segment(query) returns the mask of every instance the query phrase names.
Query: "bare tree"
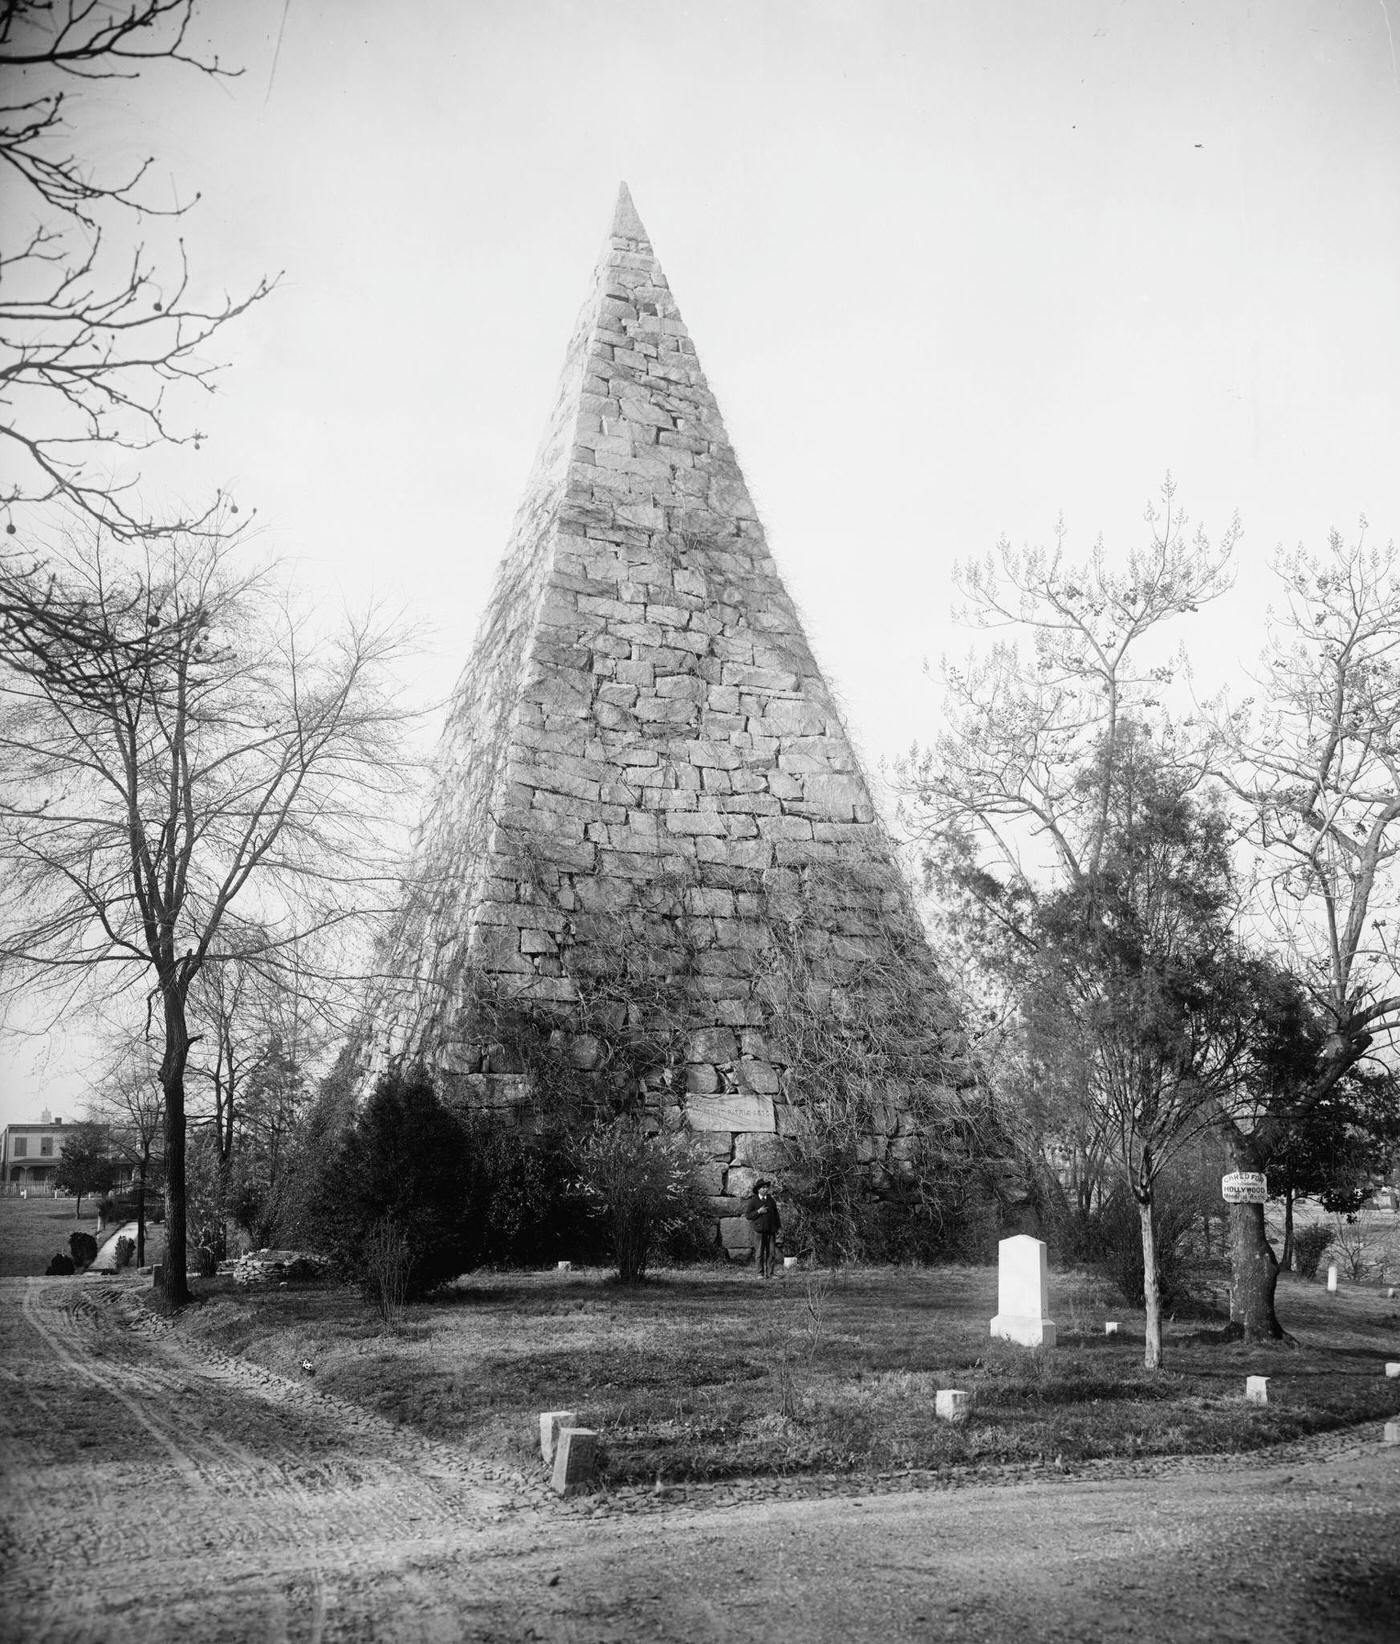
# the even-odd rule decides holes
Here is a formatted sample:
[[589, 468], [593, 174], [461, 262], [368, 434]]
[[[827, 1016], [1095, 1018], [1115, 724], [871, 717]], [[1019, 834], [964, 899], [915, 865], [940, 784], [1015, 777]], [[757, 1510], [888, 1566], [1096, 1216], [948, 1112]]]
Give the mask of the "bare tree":
[[[59, 504], [121, 542], [230, 527], [220, 497], [164, 515], [147, 511], [137, 492], [138, 472], [113, 475], [114, 458], [138, 466], [156, 446], [199, 445], [203, 436], [187, 419], [188, 391], [213, 392], [217, 370], [205, 351], [223, 326], [267, 294], [274, 282], [263, 279], [243, 294], [202, 297], [194, 286], [183, 240], [173, 226], [199, 198], [160, 204], [150, 186], [151, 159], [114, 174], [72, 148], [76, 90], [93, 81], [132, 78], [160, 68], [221, 78], [232, 72], [194, 43], [196, 0], [5, 0], [0, 6], [0, 73], [9, 96], [0, 108], [0, 176], [7, 180], [6, 247], [0, 254], [0, 444], [8, 477], [0, 498], [9, 537], [35, 519], [35, 505]], [[6, 616], [7, 584], [34, 563], [0, 562], [0, 623]], [[20, 582], [21, 604], [34, 595]]]
[[[1163, 766], [1232, 795], [1267, 903], [1265, 920], [1238, 909], [1237, 931], [1270, 950], [1309, 986], [1310, 1008], [1276, 978], [1272, 1020], [1234, 1060], [1239, 1074], [1215, 1103], [1215, 1117], [1237, 1169], [1264, 1171], [1271, 1151], [1400, 1020], [1390, 921], [1400, 843], [1400, 582], [1394, 553], [1349, 548], [1335, 535], [1325, 558], [1295, 554], [1280, 561], [1288, 604], [1273, 626], [1259, 698], [1233, 710], [1217, 704], [1206, 736], [1179, 733], [1161, 700], [1173, 666], [1150, 648], [1163, 622], [1193, 611], [1225, 586], [1236, 526], [1215, 549], [1200, 537], [1187, 545], [1169, 481], [1150, 547], [1114, 571], [1098, 549], [1087, 564], [1067, 565], [1060, 551], [1013, 553], [962, 574], [980, 625], [1014, 628], [1031, 641], [1028, 655], [1003, 642], [964, 669], [947, 669], [949, 711], [946, 732], [904, 772], [906, 807], [923, 846], [929, 879], [960, 901], [963, 930], [996, 959], [988, 984], [1021, 995], [1036, 953], [1035, 913], [1046, 892], [1092, 885], [1113, 840], [1112, 785], [1132, 740], [1150, 730]], [[1273, 1302], [1277, 1270], [1258, 1205], [1231, 1207], [1234, 1318], [1252, 1340], [1282, 1337]], [[1313, 1016], [1327, 1024], [1322, 1054], [1313, 1054]]]
[[212, 1117], [218, 1158], [226, 1170], [232, 1156], [237, 1110], [244, 1074], [258, 1053], [251, 1035], [240, 1034], [247, 1000], [255, 978], [252, 969], [240, 957], [230, 956], [220, 965], [203, 969], [191, 997], [191, 1009], [204, 1029], [201, 1036], [205, 1053], [199, 1059], [214, 1104]]
[[335, 1035], [349, 1030], [352, 1009], [362, 1001], [358, 976], [348, 976], [343, 954], [313, 953], [307, 942], [268, 943], [265, 933], [255, 933], [249, 949], [202, 970], [190, 997], [193, 1048], [189, 1092], [192, 1122], [208, 1124], [212, 1140], [215, 1244], [222, 1254], [222, 1228], [231, 1212], [253, 1233], [256, 1224], [265, 1231], [276, 1221], [287, 1143], [310, 1098], [310, 1075], [322, 1062]]
[[[316, 931], [337, 931], [394, 893], [396, 857], [388, 845], [406, 793], [405, 714], [391, 692], [389, 676], [404, 641], [369, 617], [319, 637], [292, 609], [272, 570], [244, 569], [226, 543], [215, 536], [143, 544], [126, 553], [100, 540], [69, 551], [63, 566], [63, 597], [87, 602], [116, 637], [112, 648], [88, 651], [79, 685], [67, 667], [36, 665], [0, 671], [0, 765], [8, 773], [0, 799], [0, 982], [12, 996], [31, 977], [43, 980], [63, 999], [98, 984], [108, 996], [124, 985], [144, 994], [161, 1043], [159, 1078], [164, 1098], [169, 1302], [185, 1301], [186, 1079], [192, 1043], [190, 991], [202, 971], [235, 955], [272, 958]], [[173, 641], [143, 657], [124, 642], [149, 625], [165, 626]]]
[[944, 664], [945, 726], [932, 747], [912, 757], [901, 773], [906, 812], [933, 871], [948, 861], [963, 869], [963, 888], [980, 897], [984, 912], [1014, 932], [1016, 896], [1048, 881], [1076, 884], [1095, 874], [1107, 845], [1117, 755], [1126, 727], [1150, 724], [1179, 661], [1164, 645], [1161, 630], [1175, 618], [1194, 611], [1227, 589], [1238, 522], [1213, 546], [1200, 530], [1188, 541], [1188, 518], [1177, 504], [1175, 484], [1168, 475], [1158, 506], [1146, 510], [1150, 540], [1116, 567], [1100, 539], [1086, 562], [1068, 561], [1062, 524], [1053, 549], [1014, 550], [1004, 541], [996, 557], [957, 567], [957, 582], [968, 603], [963, 615], [985, 630], [1008, 630], [1028, 643], [1028, 652], [1004, 640], [962, 666]]
[[137, 1267], [145, 1265], [148, 1192], [151, 1188], [156, 1147], [163, 1133], [163, 1103], [157, 1063], [146, 1051], [145, 1045], [135, 1045], [123, 1034], [87, 1103], [90, 1115], [104, 1124], [112, 1152], [132, 1167], [137, 1200]]
[[263, 279], [239, 295], [203, 293], [193, 280], [181, 228], [195, 201], [157, 198], [150, 159], [121, 169], [105, 164], [83, 135], [84, 91], [92, 82], [126, 80], [160, 72], [221, 78], [233, 74], [198, 39], [197, 0], [0, 0], [0, 173], [5, 231], [0, 247], [0, 512], [0, 660], [69, 667], [80, 685], [89, 651], [141, 671], [153, 653], [180, 644], [162, 620], [141, 627], [108, 604], [96, 608], [51, 574], [47, 561], [54, 536], [79, 521], [119, 542], [156, 541], [172, 535], [236, 534], [238, 505], [216, 491], [194, 507], [152, 508], [141, 497], [150, 492], [147, 464], [159, 448], [201, 444], [190, 401], [215, 390], [218, 368], [207, 353], [223, 326], [265, 296], [276, 282]]
[[[1212, 710], [1215, 774], [1239, 804], [1243, 832], [1258, 861], [1264, 928], [1305, 986], [1325, 1037], [1322, 1053], [1298, 1077], [1278, 1085], [1269, 1102], [1227, 1116], [1226, 1135], [1236, 1169], [1265, 1173], [1273, 1156], [1357, 1066], [1393, 1039], [1400, 1025], [1394, 930], [1400, 859], [1400, 566], [1394, 546], [1367, 548], [1364, 525], [1355, 545], [1332, 532], [1326, 554], [1281, 553], [1274, 564], [1285, 598], [1272, 616], [1258, 696], [1232, 709], [1223, 697]], [[1235, 1317], [1250, 1335], [1282, 1335], [1272, 1304], [1278, 1264], [1265, 1238], [1262, 1205], [1237, 1205], [1231, 1211]]]

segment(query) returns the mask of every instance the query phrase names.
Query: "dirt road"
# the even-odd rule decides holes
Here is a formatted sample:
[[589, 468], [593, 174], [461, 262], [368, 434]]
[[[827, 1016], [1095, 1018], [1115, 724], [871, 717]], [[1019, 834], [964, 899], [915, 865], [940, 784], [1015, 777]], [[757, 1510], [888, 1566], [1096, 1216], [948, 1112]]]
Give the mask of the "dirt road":
[[159, 1326], [134, 1327], [129, 1286], [69, 1280], [0, 1280], [0, 1385], [3, 1389], [0, 1638], [41, 1644], [243, 1644], [247, 1641], [649, 1640], [855, 1644], [862, 1640], [1111, 1640], [1165, 1633], [1185, 1642], [1268, 1635], [1272, 1641], [1400, 1640], [1400, 1447], [1381, 1447], [1378, 1428], [1277, 1453], [1264, 1461], [1161, 1465], [1006, 1483], [880, 1489], [825, 1499], [768, 1486], [711, 1488], [683, 1499], [630, 1495], [604, 1504], [554, 1502], [537, 1482], [499, 1472], [234, 1358], [195, 1356]]

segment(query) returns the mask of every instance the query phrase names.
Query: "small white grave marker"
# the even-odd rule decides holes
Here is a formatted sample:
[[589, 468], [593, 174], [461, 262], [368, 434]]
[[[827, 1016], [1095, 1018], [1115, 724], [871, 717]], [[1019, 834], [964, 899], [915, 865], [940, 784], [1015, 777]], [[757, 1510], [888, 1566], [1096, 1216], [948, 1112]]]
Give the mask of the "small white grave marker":
[[1327, 1279], [1327, 1289], [1329, 1293], [1336, 1293], [1338, 1285], [1338, 1270], [1336, 1264], [1332, 1264], [1328, 1266]]
[[1246, 1388], [1245, 1393], [1246, 1401], [1255, 1404], [1264, 1405], [1268, 1404], [1268, 1377], [1255, 1375], [1246, 1377]]
[[798, 1268], [799, 1258], [794, 1255], [787, 1255], [783, 1257], [783, 1265], [785, 1270], [792, 1270]]
[[1115, 1336], [1119, 1334], [1120, 1326], [1118, 1321], [1106, 1321], [1104, 1327], [1104, 1332], [1106, 1336]]
[[1397, 1293], [1396, 1288], [1392, 1286], [1387, 1289], [1387, 1299], [1395, 1300]]
[[1387, 1422], [1384, 1431], [1384, 1443], [1400, 1445], [1400, 1419]]
[[1016, 1235], [999, 1242], [998, 1313], [990, 1322], [990, 1335], [1023, 1345], [1054, 1347], [1056, 1343], [1056, 1327], [1048, 1317], [1048, 1290], [1046, 1244], [1028, 1235]]
[[970, 1413], [971, 1395], [967, 1390], [943, 1389], [936, 1392], [935, 1404], [936, 1414], [939, 1418], [954, 1423], [966, 1422]]
[[542, 1413], [539, 1418], [539, 1434], [542, 1459], [547, 1465], [554, 1460], [557, 1440], [560, 1430], [565, 1427], [573, 1426], [577, 1419], [577, 1413], [569, 1410], [557, 1410]]
[[572, 1271], [572, 1263], [568, 1260], [561, 1260], [556, 1262], [556, 1271], [560, 1273], [567, 1273]]
[[564, 1425], [559, 1431], [552, 1478], [552, 1488], [559, 1494], [568, 1495], [587, 1486], [592, 1480], [596, 1462], [596, 1431]]
[[1385, 1366], [1385, 1375], [1387, 1379], [1400, 1379], [1400, 1361], [1388, 1361]]

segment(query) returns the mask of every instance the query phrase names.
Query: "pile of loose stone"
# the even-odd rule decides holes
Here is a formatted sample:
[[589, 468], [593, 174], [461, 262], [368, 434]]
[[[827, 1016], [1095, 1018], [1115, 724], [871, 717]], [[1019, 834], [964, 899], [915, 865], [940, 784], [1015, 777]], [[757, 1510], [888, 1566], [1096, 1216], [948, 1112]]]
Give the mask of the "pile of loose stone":
[[298, 1263], [309, 1264], [317, 1269], [318, 1276], [324, 1276], [329, 1270], [329, 1259], [323, 1256], [292, 1250], [264, 1249], [245, 1253], [233, 1263], [230, 1271], [235, 1283], [245, 1288], [254, 1289], [274, 1287], [287, 1281], [289, 1268]]

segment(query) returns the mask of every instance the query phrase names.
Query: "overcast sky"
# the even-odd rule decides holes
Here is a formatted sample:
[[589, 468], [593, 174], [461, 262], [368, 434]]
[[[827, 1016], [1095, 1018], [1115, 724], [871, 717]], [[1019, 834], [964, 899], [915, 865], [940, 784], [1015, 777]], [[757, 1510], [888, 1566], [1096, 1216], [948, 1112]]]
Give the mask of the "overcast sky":
[[[157, 473], [147, 487], [228, 484], [317, 593], [361, 605], [372, 589], [436, 625], [417, 686], [440, 696], [462, 666], [552, 401], [565, 345], [625, 177], [721, 406], [776, 557], [873, 768], [936, 729], [939, 693], [922, 666], [970, 642], [949, 620], [952, 563], [997, 543], [1046, 541], [1063, 514], [1074, 552], [1141, 542], [1143, 509], [1171, 468], [1185, 506], [1213, 538], [1241, 514], [1240, 580], [1228, 606], [1182, 632], [1211, 686], [1255, 649], [1270, 551], [1370, 520], [1372, 538], [1400, 536], [1400, 69], [1386, 0], [753, 0], [746, 4], [541, 0], [246, 0], [212, 10], [220, 56], [246, 72], [223, 86], [179, 74], [93, 88], [77, 137], [108, 156], [155, 154], [174, 191], [203, 194], [184, 226], [196, 282], [233, 291], [281, 270], [279, 290], [221, 339], [230, 372], [197, 420], [210, 437], [197, 469]], [[83, 1081], [78, 1041], [0, 1043], [0, 1122], [77, 1109]]]

